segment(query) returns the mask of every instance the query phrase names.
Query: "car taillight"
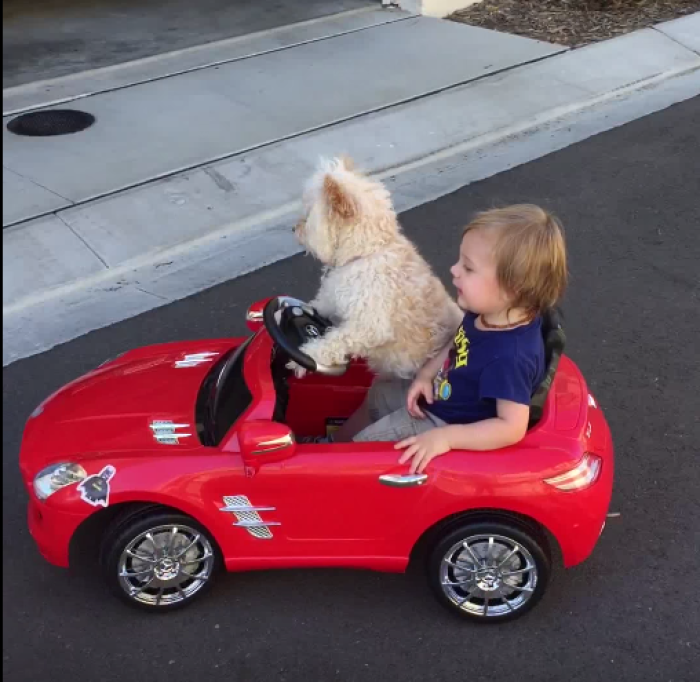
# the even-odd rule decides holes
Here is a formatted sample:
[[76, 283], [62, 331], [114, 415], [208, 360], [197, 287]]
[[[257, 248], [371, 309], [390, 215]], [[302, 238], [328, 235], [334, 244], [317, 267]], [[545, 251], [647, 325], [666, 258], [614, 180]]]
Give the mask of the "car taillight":
[[602, 466], [602, 459], [594, 454], [586, 453], [576, 467], [565, 473], [552, 478], [545, 479], [545, 483], [553, 486], [562, 491], [577, 491], [582, 490], [592, 485], [597, 479], [600, 473]]

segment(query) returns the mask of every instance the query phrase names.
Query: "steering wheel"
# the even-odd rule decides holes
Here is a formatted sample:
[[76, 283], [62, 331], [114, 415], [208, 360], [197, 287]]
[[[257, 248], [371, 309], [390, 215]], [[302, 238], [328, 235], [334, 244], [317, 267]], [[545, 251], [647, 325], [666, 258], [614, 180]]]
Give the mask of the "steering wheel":
[[298, 365], [309, 371], [335, 376], [341, 375], [347, 370], [348, 364], [328, 366], [319, 363], [299, 349], [306, 341], [321, 338], [332, 325], [331, 321], [321, 315], [312, 307], [308, 304], [295, 298], [280, 296], [272, 299], [267, 303], [263, 311], [263, 321], [266, 329], [273, 341]]

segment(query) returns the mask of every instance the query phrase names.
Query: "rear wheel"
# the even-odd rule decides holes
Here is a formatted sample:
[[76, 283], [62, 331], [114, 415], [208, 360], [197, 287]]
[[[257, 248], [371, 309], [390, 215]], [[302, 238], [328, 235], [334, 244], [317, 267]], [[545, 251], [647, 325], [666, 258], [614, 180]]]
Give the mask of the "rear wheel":
[[161, 511], [134, 518], [129, 517], [105, 537], [102, 562], [106, 580], [113, 592], [132, 606], [156, 612], [172, 610], [186, 606], [209, 589], [221, 563], [218, 547], [207, 531], [190, 517], [172, 512]]
[[545, 539], [533, 531], [503, 522], [477, 522], [453, 528], [435, 546], [428, 559], [428, 579], [439, 600], [452, 612], [476, 622], [491, 623], [513, 620], [525, 614], [537, 604], [544, 594], [550, 578], [551, 564]]

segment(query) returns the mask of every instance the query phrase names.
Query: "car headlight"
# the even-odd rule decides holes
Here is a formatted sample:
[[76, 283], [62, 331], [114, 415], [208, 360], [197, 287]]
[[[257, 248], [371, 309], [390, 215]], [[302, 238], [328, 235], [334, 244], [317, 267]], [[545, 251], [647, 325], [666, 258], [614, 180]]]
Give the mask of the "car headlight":
[[81, 465], [70, 463], [58, 463], [45, 468], [35, 476], [33, 485], [35, 493], [38, 499], [45, 500], [51, 495], [64, 487], [78, 483], [85, 479], [88, 476], [85, 470]]

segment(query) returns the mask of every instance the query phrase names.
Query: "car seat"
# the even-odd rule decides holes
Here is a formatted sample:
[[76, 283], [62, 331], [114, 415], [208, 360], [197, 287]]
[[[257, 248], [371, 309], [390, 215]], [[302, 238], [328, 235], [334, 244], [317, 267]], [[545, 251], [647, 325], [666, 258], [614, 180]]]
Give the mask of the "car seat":
[[566, 339], [562, 324], [562, 314], [558, 309], [552, 308], [542, 315], [542, 333], [545, 346], [545, 358], [546, 366], [545, 375], [532, 397], [530, 404], [530, 412], [529, 429], [539, 422], [542, 417], [545, 404], [565, 346]]

